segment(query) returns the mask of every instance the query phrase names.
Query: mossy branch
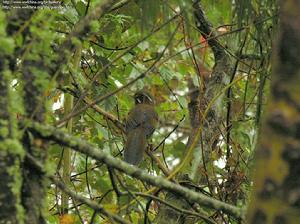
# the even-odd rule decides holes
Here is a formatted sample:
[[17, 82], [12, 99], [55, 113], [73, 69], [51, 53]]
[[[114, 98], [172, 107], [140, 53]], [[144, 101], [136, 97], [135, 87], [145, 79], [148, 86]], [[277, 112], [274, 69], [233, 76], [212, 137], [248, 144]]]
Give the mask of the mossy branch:
[[34, 122], [28, 124], [30, 129], [32, 133], [39, 137], [47, 140], [51, 140], [71, 148], [78, 152], [82, 153], [91, 157], [94, 159], [106, 164], [110, 167], [114, 168], [131, 176], [153, 185], [171, 192], [186, 199], [191, 202], [198, 203], [203, 206], [220, 211], [231, 215], [238, 218], [243, 218], [243, 209], [234, 206], [215, 199], [209, 197], [203, 194], [193, 191], [189, 189], [173, 183], [160, 176], [154, 176], [149, 174], [145, 171], [135, 166], [130, 165], [117, 158], [112, 157], [112, 156], [105, 152], [101, 151], [95, 146], [79, 138], [74, 137], [62, 131], [58, 130], [53, 127], [44, 125]]

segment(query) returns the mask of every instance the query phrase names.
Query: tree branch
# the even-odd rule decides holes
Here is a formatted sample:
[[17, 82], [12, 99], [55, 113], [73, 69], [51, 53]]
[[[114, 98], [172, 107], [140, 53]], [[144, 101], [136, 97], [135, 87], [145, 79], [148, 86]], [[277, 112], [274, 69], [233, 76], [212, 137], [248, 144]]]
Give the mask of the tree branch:
[[[213, 31], [212, 26], [206, 17], [204, 12], [198, 0], [196, 0], [193, 5], [195, 18], [197, 27], [202, 36], [205, 38], [213, 52], [214, 53], [215, 63], [213, 70], [206, 84], [204, 93], [200, 100], [201, 110], [204, 110], [203, 115], [200, 116], [200, 127], [194, 135], [193, 139], [190, 141], [197, 143], [200, 137], [202, 138], [202, 142], [200, 146], [200, 149], [194, 152], [194, 160], [191, 173], [191, 176], [194, 181], [198, 181], [200, 178], [198, 170], [199, 166], [205, 166], [205, 162], [209, 162], [208, 158], [208, 154], [212, 149], [209, 148], [215, 146], [218, 138], [214, 135], [219, 128], [224, 116], [224, 110], [221, 103], [223, 100], [224, 95], [222, 92], [227, 86], [230, 79], [229, 75], [232, 70], [232, 65], [224, 47], [220, 43], [217, 39], [218, 35]], [[214, 103], [215, 96], [219, 96]]]
[[105, 152], [101, 151], [94, 146], [83, 140], [79, 138], [74, 137], [62, 131], [56, 129], [50, 126], [44, 125], [34, 122], [28, 124], [31, 131], [36, 135], [47, 140], [51, 140], [74, 149], [75, 151], [80, 152], [108, 165], [110, 167], [114, 168], [131, 176], [153, 185], [169, 191], [186, 199], [191, 202], [199, 203], [200, 205], [205, 206], [209, 208], [224, 212], [238, 218], [243, 218], [243, 210], [237, 207], [209, 197], [200, 193], [198, 193], [187, 188], [171, 182], [159, 176], [153, 176], [149, 174], [145, 171], [129, 164], [119, 159], [113, 157]]
[[[104, 95], [98, 96], [95, 100], [81, 108], [76, 111], [74, 111], [67, 116], [60, 120], [57, 124], [58, 128], [62, 126], [71, 118], [78, 115], [83, 112], [90, 107], [105, 100], [106, 99], [116, 94], [122, 90], [130, 86], [140, 79], [144, 78], [147, 75], [151, 72], [159, 65], [160, 65], [159, 62], [170, 45], [179, 27], [179, 25], [178, 25], [168, 41], [165, 47], [162, 51], [160, 55], [150, 66], [146, 71], [141, 73], [140, 75], [135, 78], [131, 80], [126, 84], [123, 85], [119, 88]], [[93, 83], [95, 78], [104, 71], [105, 71], [112, 62], [103, 67], [101, 71], [96, 73], [93, 78], [91, 83]], [[83, 98], [86, 94], [86, 92], [83, 92], [79, 98], [79, 100]], [[179, 15], [176, 15], [170, 20], [165, 23], [166, 24], [176, 18]], [[112, 61], [115, 61], [121, 57], [121, 56], [117, 57]], [[133, 50], [134, 46], [128, 49], [128, 51], [132, 48]]]
[[217, 37], [217, 34], [213, 31], [212, 26], [208, 20], [207, 19], [199, 2], [199, 0], [198, 0], [193, 4], [194, 12], [194, 16], [196, 20], [196, 25], [202, 36], [206, 39], [207, 39], [209, 46], [211, 47], [215, 57], [216, 62], [220, 57], [223, 57], [225, 53], [223, 46], [219, 43], [216, 37]]
[[129, 224], [130, 222], [117, 215], [114, 214], [107, 211], [100, 205], [93, 201], [74, 192], [70, 189], [61, 181], [56, 177], [55, 176], [48, 173], [44, 170], [43, 165], [32, 156], [30, 154], [26, 154], [26, 156], [29, 160], [38, 170], [42, 172], [58, 187], [64, 192], [75, 200], [87, 205], [88, 206], [93, 209], [97, 212], [101, 213], [110, 219], [112, 219], [119, 222], [120, 223], [125, 224]]
[[154, 195], [137, 192], [133, 192], [134, 195], [150, 198], [153, 200], [155, 200], [181, 213], [181, 214], [183, 213], [189, 215], [198, 217], [206, 221], [207, 223], [211, 224], [215, 224], [217, 223], [207, 217], [206, 215], [199, 213], [195, 212], [185, 209], [177, 207], [176, 205], [169, 202], [160, 198], [161, 197], [154, 196]]

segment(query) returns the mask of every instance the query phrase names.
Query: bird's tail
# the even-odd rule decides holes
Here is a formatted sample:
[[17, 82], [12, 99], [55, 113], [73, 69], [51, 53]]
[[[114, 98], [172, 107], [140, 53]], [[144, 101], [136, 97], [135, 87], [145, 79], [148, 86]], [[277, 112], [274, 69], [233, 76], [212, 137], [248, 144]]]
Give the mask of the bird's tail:
[[127, 139], [124, 150], [124, 160], [129, 163], [134, 165], [138, 165], [142, 160], [143, 158], [143, 154], [146, 148], [146, 142], [147, 142], [145, 133], [141, 128], [137, 128], [135, 129], [130, 131], [127, 135]]

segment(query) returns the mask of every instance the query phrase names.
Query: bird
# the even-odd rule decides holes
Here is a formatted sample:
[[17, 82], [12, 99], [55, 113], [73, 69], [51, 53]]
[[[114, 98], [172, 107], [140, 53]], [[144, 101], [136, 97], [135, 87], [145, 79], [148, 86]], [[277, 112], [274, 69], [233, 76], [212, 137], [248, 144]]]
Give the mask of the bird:
[[143, 158], [144, 151], [146, 150], [147, 144], [147, 140], [151, 137], [157, 126], [158, 122], [158, 115], [154, 107], [154, 99], [152, 95], [146, 90], [138, 90], [134, 95], [135, 105], [130, 111], [125, 122], [125, 127], [126, 141], [124, 149], [124, 161], [133, 165], [139, 165]]

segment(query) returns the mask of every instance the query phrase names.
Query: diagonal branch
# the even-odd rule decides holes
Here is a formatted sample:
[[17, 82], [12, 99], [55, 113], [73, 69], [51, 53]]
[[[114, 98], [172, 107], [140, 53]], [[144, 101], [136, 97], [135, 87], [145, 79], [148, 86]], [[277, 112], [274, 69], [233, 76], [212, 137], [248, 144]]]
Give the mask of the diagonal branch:
[[42, 172], [58, 187], [68, 195], [74, 199], [84, 204], [85, 204], [91, 208], [96, 212], [98, 212], [104, 215], [110, 219], [117, 221], [123, 224], [127, 224], [131, 223], [119, 216], [109, 212], [100, 205], [92, 200], [77, 194], [70, 189], [61, 181], [56, 177], [46, 172], [43, 165], [32, 156], [29, 154], [25, 155], [35, 167]]
[[164, 178], [157, 176], [153, 176], [149, 174], [145, 171], [129, 164], [119, 159], [115, 158], [108, 154], [100, 150], [94, 146], [83, 140], [79, 138], [74, 137], [62, 131], [58, 130], [53, 127], [44, 125], [35, 122], [33, 123], [28, 123], [29, 127], [33, 134], [38, 136], [44, 139], [52, 140], [58, 143], [69, 147], [73, 149], [78, 152], [88, 155], [94, 159], [106, 164], [110, 167], [114, 168], [131, 176], [144, 181], [152, 185], [157, 186], [163, 189], [167, 190], [192, 202], [198, 203], [203, 206], [220, 211], [222, 211], [235, 217], [239, 218], [243, 218], [243, 210], [237, 207], [209, 197], [205, 195], [191, 190], [185, 187], [173, 183], [169, 181]]

